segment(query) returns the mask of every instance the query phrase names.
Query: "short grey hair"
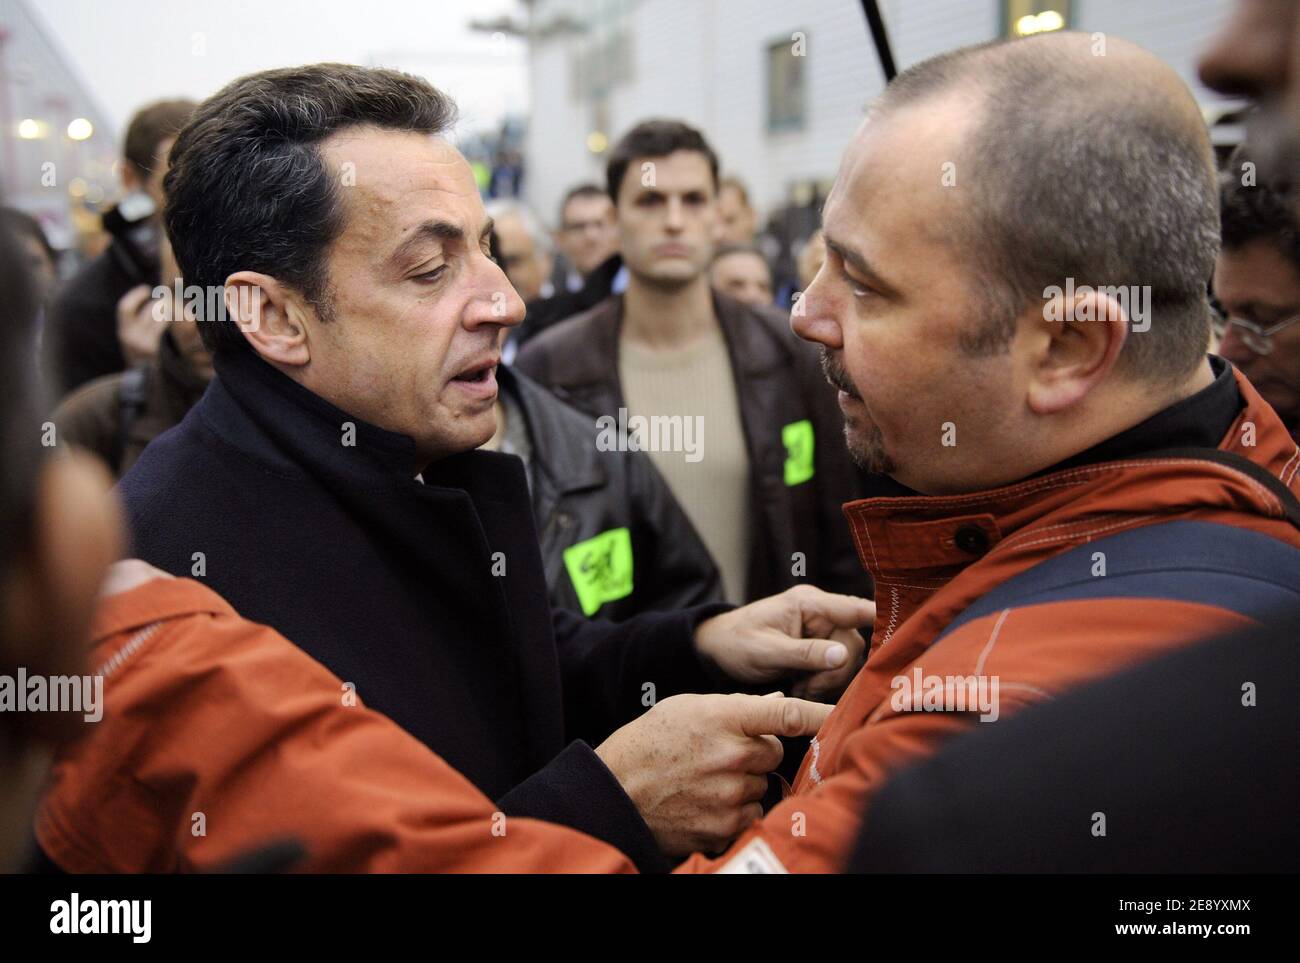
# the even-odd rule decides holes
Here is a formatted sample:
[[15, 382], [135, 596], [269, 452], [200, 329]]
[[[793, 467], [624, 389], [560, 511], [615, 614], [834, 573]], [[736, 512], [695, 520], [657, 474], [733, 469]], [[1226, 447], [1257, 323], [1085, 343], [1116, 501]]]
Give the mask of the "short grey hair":
[[952, 241], [985, 282], [986, 324], [965, 339], [973, 355], [1006, 349], [1017, 317], [1052, 285], [1064, 285], [1068, 277], [1093, 286], [1150, 286], [1153, 323], [1149, 334], [1128, 338], [1118, 363], [1122, 369], [1143, 379], [1169, 384], [1188, 374], [1203, 356], [1212, 324], [1207, 289], [1219, 248], [1218, 194], [1211, 146], [1190, 91], [1180, 106], [1157, 83], [1098, 84], [1097, 68], [1049, 35], [964, 48], [926, 60], [901, 73], [872, 107], [872, 113], [887, 113], [935, 95], [971, 91], [980, 111], [961, 148], [969, 200], [965, 218], [950, 227]]
[[551, 255], [553, 247], [552, 238], [543, 226], [541, 222], [527, 205], [513, 199], [491, 199], [484, 205], [487, 213], [495, 222], [499, 222], [504, 218], [513, 216], [519, 219], [533, 242], [535, 253], [539, 255]]

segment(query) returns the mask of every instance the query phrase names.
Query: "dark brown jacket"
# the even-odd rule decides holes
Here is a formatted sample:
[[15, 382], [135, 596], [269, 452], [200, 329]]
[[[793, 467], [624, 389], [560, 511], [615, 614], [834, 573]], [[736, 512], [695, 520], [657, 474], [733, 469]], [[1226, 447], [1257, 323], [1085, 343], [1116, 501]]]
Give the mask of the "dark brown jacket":
[[64, 398], [52, 416], [59, 445], [69, 444], [88, 450], [101, 457], [117, 477], [126, 473], [153, 439], [178, 423], [203, 394], [207, 384], [187, 366], [167, 333], [160, 341], [158, 356], [153, 363], [96, 378]]
[[[714, 309], [726, 341], [736, 387], [751, 472], [750, 505], [754, 539], [746, 585], [746, 600], [755, 600], [807, 581], [826, 590], [870, 596], [870, 580], [859, 564], [840, 506], [859, 496], [858, 479], [843, 442], [843, 422], [832, 389], [824, 379], [815, 347], [796, 338], [781, 312], [750, 307], [714, 293]], [[616, 296], [538, 335], [522, 348], [515, 365], [575, 408], [594, 416], [618, 417], [618, 409], [626, 404], [619, 378], [618, 348], [624, 298]], [[782, 430], [806, 422], [811, 428], [813, 474], [805, 479], [796, 469], [802, 453], [787, 449], [785, 437], [795, 444], [809, 439], [805, 429]], [[806, 574], [797, 576], [797, 553], [802, 553]]]

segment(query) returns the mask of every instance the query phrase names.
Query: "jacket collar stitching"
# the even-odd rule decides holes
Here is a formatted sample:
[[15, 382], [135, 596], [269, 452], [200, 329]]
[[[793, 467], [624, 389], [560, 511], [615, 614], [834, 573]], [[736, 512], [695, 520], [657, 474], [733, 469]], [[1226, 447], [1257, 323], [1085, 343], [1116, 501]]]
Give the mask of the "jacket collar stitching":
[[[861, 526], [861, 534], [866, 536], [873, 566], [878, 570], [881, 568], [874, 550], [874, 544], [871, 538], [869, 525], [865, 524]], [[859, 538], [859, 526], [854, 525], [851, 529], [860, 552], [861, 552], [861, 542]]]
[[1044, 538], [1021, 542], [1018, 547], [1023, 548], [1036, 545], [1048, 544], [1069, 539], [1100, 534], [1106, 532], [1124, 528], [1139, 526], [1141, 522], [1160, 516], [1152, 512], [1144, 515], [1127, 518], [1122, 521], [1108, 525], [1080, 531], [1062, 533]]
[[1105, 519], [1124, 517], [1131, 517], [1125, 512], [1108, 512], [1098, 515], [1086, 515], [1050, 525], [1042, 526], [1030, 526], [1025, 530], [1017, 532], [1005, 539], [996, 546], [987, 554], [993, 554], [993, 551], [1001, 550], [1014, 544], [1018, 544], [1021, 539], [1034, 535], [1042, 535], [1053, 530], [1081, 526]]
[[1061, 474], [991, 490], [950, 497], [938, 496], [910, 496], [873, 498], [851, 503], [848, 507], [903, 509], [908, 508], [965, 508], [997, 501], [1003, 501], [1056, 488], [1083, 484], [1090, 480], [1089, 476], [1118, 469], [1161, 465], [1182, 466], [1197, 466], [1230, 472], [1234, 478], [1244, 479], [1273, 505], [1277, 505], [1277, 499], [1257, 482], [1240, 472], [1214, 462], [1191, 459], [1138, 459], [1126, 461], [1108, 462], [1069, 470]]
[[1045, 699], [1049, 699], [1054, 697], [1054, 693], [1048, 691], [1036, 686], [1027, 683], [1009, 682], [1003, 682], [999, 681], [999, 692], [1008, 689], [1029, 692]]
[[899, 594], [896, 588], [890, 586], [890, 618], [881, 641], [882, 646], [889, 642], [897, 626], [899, 610]]

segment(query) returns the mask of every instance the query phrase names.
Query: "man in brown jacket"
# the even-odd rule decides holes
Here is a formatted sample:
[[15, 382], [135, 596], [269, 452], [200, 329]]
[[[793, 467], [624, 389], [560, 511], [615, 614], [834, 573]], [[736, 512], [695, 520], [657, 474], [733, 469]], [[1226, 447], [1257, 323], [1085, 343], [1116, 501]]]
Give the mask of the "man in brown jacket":
[[201, 341], [192, 305], [187, 312], [182, 282], [169, 244], [162, 242], [162, 285], [155, 287], [143, 303], [129, 292], [119, 303], [118, 310], [146, 316], [143, 323], [165, 327], [155, 355], [150, 361], [92, 380], [62, 399], [53, 416], [58, 444], [79, 447], [99, 456], [118, 478], [127, 472], [153, 439], [178, 423], [201, 397], [213, 375], [212, 357]]
[[842, 421], [813, 349], [793, 336], [783, 313], [743, 305], [711, 291], [708, 275], [717, 216], [718, 159], [700, 133], [681, 122], [658, 120], [639, 124], [614, 148], [608, 167], [608, 191], [617, 208], [621, 254], [630, 274], [626, 291], [526, 342], [517, 360], [518, 368], [594, 419], [597, 444], [610, 442], [646, 450], [691, 520], [722, 573], [726, 597], [733, 602], [753, 600], [804, 582], [835, 592], [868, 595], [871, 586], [857, 563], [839, 507], [858, 495], [857, 478], [842, 442]]

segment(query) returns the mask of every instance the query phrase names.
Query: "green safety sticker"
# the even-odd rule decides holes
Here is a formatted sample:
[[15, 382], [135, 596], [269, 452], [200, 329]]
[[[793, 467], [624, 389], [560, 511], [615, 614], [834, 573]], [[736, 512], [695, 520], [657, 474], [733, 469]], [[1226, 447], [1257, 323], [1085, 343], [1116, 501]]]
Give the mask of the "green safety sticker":
[[623, 527], [609, 530], [567, 548], [562, 555], [585, 616], [592, 616], [603, 604], [626, 597], [633, 592], [633, 555], [629, 528]]
[[812, 424], [809, 420], [805, 419], [785, 425], [782, 429], [782, 440], [787, 452], [784, 468], [784, 479], [787, 486], [798, 485], [811, 479], [814, 474], [814, 432]]

